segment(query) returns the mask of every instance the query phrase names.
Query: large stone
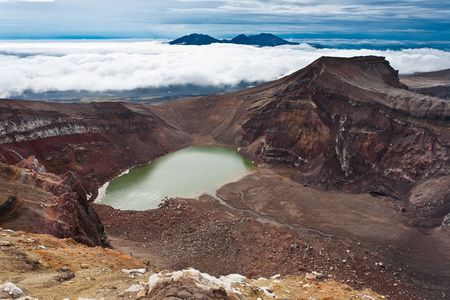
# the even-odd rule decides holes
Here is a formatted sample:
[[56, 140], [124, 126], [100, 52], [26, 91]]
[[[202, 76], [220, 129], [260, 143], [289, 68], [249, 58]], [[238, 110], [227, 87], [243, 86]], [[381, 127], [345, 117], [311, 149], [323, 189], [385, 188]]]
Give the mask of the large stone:
[[18, 298], [22, 296], [23, 295], [23, 291], [14, 284], [10, 282], [6, 282], [8, 283], [1, 284], [0, 287], [0, 298]]

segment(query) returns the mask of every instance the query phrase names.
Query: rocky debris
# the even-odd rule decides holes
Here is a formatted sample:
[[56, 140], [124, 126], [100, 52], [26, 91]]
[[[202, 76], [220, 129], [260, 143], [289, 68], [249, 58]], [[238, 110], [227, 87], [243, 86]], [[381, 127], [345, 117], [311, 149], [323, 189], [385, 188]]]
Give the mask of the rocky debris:
[[23, 291], [14, 284], [10, 282], [6, 282], [8, 283], [0, 284], [0, 298], [6, 298], [4, 299], [14, 298], [18, 298], [22, 296], [23, 295]]
[[147, 272], [145, 268], [140, 268], [142, 269], [133, 269], [129, 270], [125, 269], [122, 269], [122, 273], [123, 272], [126, 274], [131, 275], [129, 276], [133, 278], [137, 275], [140, 276], [144, 276], [146, 273]]
[[29, 169], [35, 171], [44, 173], [45, 171], [46, 173], [45, 167], [39, 163], [39, 162], [34, 155], [32, 155], [28, 157], [28, 158], [21, 161], [15, 166], [18, 168]]
[[323, 278], [323, 273], [318, 272], [314, 271], [310, 273], [306, 273], [305, 277], [307, 280], [311, 280], [315, 281], [315, 280]]
[[[297, 224], [292, 224], [298, 231], [290, 227], [289, 220], [286, 212], [272, 205], [285, 200], [281, 195], [275, 196], [269, 188], [273, 186], [285, 191], [290, 182], [285, 180], [276, 184], [270, 183], [255, 175], [261, 183], [247, 186], [265, 208], [258, 217], [252, 207], [245, 207], [241, 210], [222, 205], [216, 200], [205, 196], [197, 200], [171, 200], [164, 203], [158, 209], [145, 211], [119, 211], [105, 205], [94, 206], [104, 221], [110, 236], [125, 238], [137, 246], [133, 252], [158, 249], [157, 253], [164, 257], [172, 269], [194, 268], [217, 277], [223, 274], [238, 273], [250, 278], [269, 277], [275, 274], [299, 276], [299, 281], [305, 281], [305, 272], [313, 270], [324, 275], [317, 283], [332, 279], [358, 289], [369, 287], [380, 293], [396, 299], [417, 299], [425, 292], [435, 294], [441, 289], [446, 290], [436, 278], [435, 285], [425, 286], [417, 284], [417, 279], [422, 269], [406, 267], [404, 254], [393, 245], [375, 244], [352, 237], [329, 233], [328, 229], [317, 230], [317, 223], [311, 223], [313, 229], [309, 230], [306, 221], [301, 227]], [[373, 236], [393, 234], [393, 228], [404, 229], [402, 225], [388, 226], [385, 232], [374, 224], [368, 227]], [[349, 220], [337, 219], [352, 228], [362, 225], [358, 222], [351, 226], [352, 214], [348, 207], [344, 209], [349, 215]], [[361, 212], [368, 215], [367, 208], [373, 210], [377, 205], [384, 206], [382, 202], [373, 203], [368, 200], [369, 206]], [[373, 216], [384, 224], [389, 221], [391, 215], [386, 211], [386, 220], [382, 219], [380, 213]], [[318, 203], [321, 197], [317, 195], [303, 201]], [[264, 187], [265, 198], [255, 192], [260, 186]], [[241, 189], [230, 184], [229, 190], [239, 194]], [[305, 190], [296, 192], [306, 195], [312, 191]], [[265, 202], [272, 195], [274, 202]], [[343, 198], [350, 199], [352, 195], [346, 194]], [[301, 215], [297, 214], [295, 220], [300, 221]], [[375, 265], [381, 261], [385, 267]], [[413, 259], [414, 263], [418, 263], [419, 259]], [[413, 281], [410, 276], [416, 273]], [[423, 254], [419, 258], [424, 262]], [[270, 288], [270, 284], [261, 286]], [[332, 210], [338, 210], [336, 205]], [[406, 253], [411, 256], [411, 250]], [[275, 211], [281, 214], [276, 216]]]
[[133, 285], [128, 288], [128, 289], [123, 292], [127, 293], [139, 293], [142, 289], [143, 291], [144, 287], [138, 284], [133, 284]]
[[[321, 299], [328, 296], [360, 299], [362, 295], [368, 295], [378, 300], [383, 298], [370, 290], [356, 291], [348, 286], [328, 279], [311, 283], [309, 288], [304, 288], [303, 276], [287, 276], [275, 275], [268, 279], [261, 278], [256, 280], [250, 279], [238, 274], [232, 274], [218, 278], [193, 269], [178, 271], [160, 271], [148, 265], [144, 269], [142, 264], [133, 258], [111, 250], [98, 247], [87, 247], [70, 239], [60, 240], [47, 235], [39, 235], [18, 231], [7, 237], [0, 234], [0, 239], [11, 239], [19, 246], [12, 251], [8, 248], [0, 249], [0, 262], [8, 261], [8, 264], [0, 263], [0, 283], [10, 282], [10, 278], [14, 278], [14, 285], [23, 288], [26, 295], [15, 299], [43, 299], [162, 299], [169, 294], [179, 299], [232, 299], [247, 300], [268, 299], [268, 293], [272, 293], [279, 299], [302, 299], [315, 296]], [[26, 242], [27, 239], [34, 239], [47, 246], [47, 251], [33, 250], [34, 245]], [[146, 269], [147, 273], [133, 278], [122, 269], [129, 271]], [[90, 264], [90, 269], [82, 269], [82, 264]], [[62, 281], [55, 280], [55, 276], [61, 277]], [[1, 295], [2, 299], [10, 297]]]
[[0, 241], [0, 246], [5, 247], [13, 246], [14, 244], [9, 241]]
[[443, 227], [450, 227], [450, 213], [445, 216], [443, 221], [442, 224]]
[[75, 273], [71, 271], [66, 267], [64, 268], [60, 268], [56, 270], [61, 273], [54, 277], [54, 281], [55, 280], [59, 282], [68, 281], [74, 278], [75, 278]]

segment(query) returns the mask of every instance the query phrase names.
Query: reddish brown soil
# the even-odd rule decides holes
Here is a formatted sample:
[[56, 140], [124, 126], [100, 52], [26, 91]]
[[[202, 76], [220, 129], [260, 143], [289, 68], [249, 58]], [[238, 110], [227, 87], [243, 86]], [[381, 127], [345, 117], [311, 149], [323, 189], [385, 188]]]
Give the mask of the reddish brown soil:
[[[404, 247], [412, 247], [424, 242], [423, 234], [402, 224], [405, 219], [395, 208], [388, 199], [380, 199], [365, 195], [327, 192], [307, 187], [271, 174], [255, 174], [221, 188], [217, 194], [227, 202], [221, 202], [217, 199], [207, 195], [200, 197], [199, 201], [184, 199], [168, 201], [156, 210], [140, 211], [120, 211], [104, 205], [95, 205], [109, 236], [127, 239], [133, 251], [146, 252], [142, 249], [152, 249], [151, 257], [163, 257], [173, 269], [192, 267], [217, 276], [232, 273], [239, 273], [252, 278], [269, 277], [275, 274], [296, 275], [311, 271], [323, 272], [327, 278], [332, 278], [358, 289], [368, 287], [393, 299], [440, 299], [442, 293], [448, 293], [445, 271], [417, 258], [422, 248], [406, 253]], [[444, 248], [427, 252], [427, 258], [435, 258], [440, 255], [444, 262], [448, 261]], [[437, 244], [434, 239], [427, 242]], [[284, 201], [290, 197], [292, 201]]]

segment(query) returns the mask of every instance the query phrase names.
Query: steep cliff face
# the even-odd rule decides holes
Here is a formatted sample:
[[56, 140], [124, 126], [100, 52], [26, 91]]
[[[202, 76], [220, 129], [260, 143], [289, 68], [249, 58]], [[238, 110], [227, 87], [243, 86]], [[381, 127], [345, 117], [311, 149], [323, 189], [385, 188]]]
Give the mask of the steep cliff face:
[[99, 246], [110, 247], [103, 227], [96, 213], [88, 203], [86, 193], [80, 182], [71, 171], [60, 176], [45, 172], [33, 156], [13, 167], [0, 163], [0, 185], [2, 193], [10, 194], [8, 198], [0, 200], [0, 226], [7, 228], [18, 228], [25, 229], [30, 232], [50, 234], [60, 238], [71, 238], [78, 242], [91, 246]]
[[[382, 57], [365, 57], [352, 59], [324, 58], [320, 59], [308, 67], [268, 86], [272, 91], [270, 97], [257, 98], [248, 109], [248, 120], [243, 124], [240, 144], [248, 149], [248, 154], [267, 163], [282, 163], [300, 171], [298, 176], [348, 186], [389, 195], [398, 198], [406, 198], [413, 186], [425, 180], [449, 175], [449, 147], [450, 143], [448, 128], [450, 113], [448, 101], [409, 92], [406, 86], [399, 82], [397, 74]], [[448, 195], [448, 187], [441, 196]]]

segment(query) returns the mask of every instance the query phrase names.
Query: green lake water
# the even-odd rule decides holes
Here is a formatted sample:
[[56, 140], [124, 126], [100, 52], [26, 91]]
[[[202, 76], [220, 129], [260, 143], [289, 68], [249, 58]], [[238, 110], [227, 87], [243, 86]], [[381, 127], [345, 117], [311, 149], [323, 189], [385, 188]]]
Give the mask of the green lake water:
[[214, 189], [226, 183], [242, 177], [254, 168], [252, 161], [241, 157], [234, 149], [215, 147], [191, 147], [167, 155], [156, 160], [147, 165], [134, 168], [127, 173], [111, 181], [107, 186], [105, 194], [101, 199], [101, 203], [110, 205], [116, 209], [129, 210], [143, 210], [156, 208], [165, 197], [194, 197], [205, 191]]

